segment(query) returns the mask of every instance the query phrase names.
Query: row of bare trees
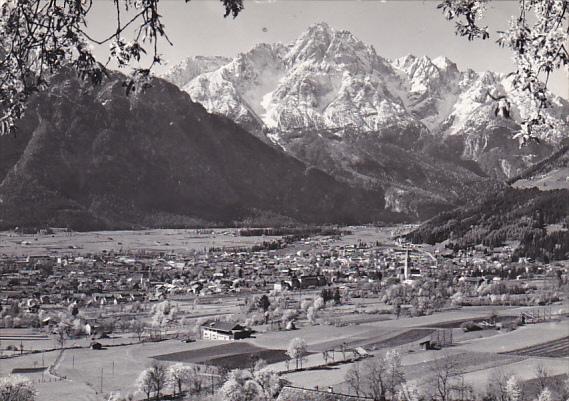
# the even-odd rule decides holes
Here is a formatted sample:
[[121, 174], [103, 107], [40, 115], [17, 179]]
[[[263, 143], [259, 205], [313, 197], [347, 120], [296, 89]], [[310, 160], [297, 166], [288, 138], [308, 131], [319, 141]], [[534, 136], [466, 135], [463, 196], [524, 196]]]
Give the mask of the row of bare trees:
[[380, 356], [368, 359], [362, 362], [357, 362], [347, 371], [345, 379], [350, 388], [354, 391], [357, 396], [363, 396], [372, 398], [378, 401], [384, 401], [387, 399], [394, 399], [405, 382], [405, 378], [400, 355], [398, 351], [394, 350], [389, 350], [384, 357]]
[[[352, 391], [358, 396], [368, 397], [377, 401], [395, 400], [402, 401], [416, 401], [424, 399], [430, 399], [438, 401], [461, 401], [472, 400], [476, 398], [472, 387], [464, 381], [464, 363], [459, 356], [446, 354], [434, 360], [431, 366], [431, 371], [423, 388], [426, 393], [420, 393], [416, 387], [406, 381], [400, 355], [397, 350], [390, 350], [383, 356], [379, 356], [356, 363], [347, 371], [345, 378], [346, 382]], [[523, 401], [529, 399], [515, 375], [497, 369], [490, 377], [486, 393], [482, 395], [482, 399], [496, 401]], [[534, 370], [538, 398], [534, 401], [550, 401], [554, 399], [552, 393], [547, 387], [551, 385], [551, 377], [545, 366], [539, 363]], [[569, 399], [569, 378], [566, 378], [558, 390], [560, 396], [563, 401]]]
[[174, 395], [186, 392], [193, 394], [201, 394], [205, 389], [207, 385], [207, 377], [212, 376], [207, 367], [198, 365], [187, 365], [182, 363], [178, 363], [168, 366], [157, 361], [154, 361], [151, 366], [141, 372], [137, 380], [137, 384], [138, 390], [144, 394], [148, 401], [153, 394], [155, 400], [160, 400], [163, 393], [167, 388], [172, 388]]

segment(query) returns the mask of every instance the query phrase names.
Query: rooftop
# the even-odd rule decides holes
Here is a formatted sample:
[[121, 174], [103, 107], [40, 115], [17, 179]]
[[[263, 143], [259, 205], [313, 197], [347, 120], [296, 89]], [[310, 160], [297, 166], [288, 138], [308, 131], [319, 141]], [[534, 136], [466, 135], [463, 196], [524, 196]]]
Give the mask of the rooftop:
[[324, 391], [287, 386], [282, 389], [276, 401], [368, 401], [373, 400], [372, 398], [355, 396]]

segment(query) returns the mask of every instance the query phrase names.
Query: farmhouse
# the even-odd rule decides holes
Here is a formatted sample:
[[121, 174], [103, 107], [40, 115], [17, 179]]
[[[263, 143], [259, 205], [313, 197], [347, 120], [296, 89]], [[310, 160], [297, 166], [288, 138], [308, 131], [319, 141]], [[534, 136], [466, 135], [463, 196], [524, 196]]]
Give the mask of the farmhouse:
[[225, 341], [242, 339], [249, 337], [251, 333], [248, 329], [241, 325], [234, 322], [214, 322], [207, 325], [202, 326], [202, 338], [212, 340], [225, 340]]

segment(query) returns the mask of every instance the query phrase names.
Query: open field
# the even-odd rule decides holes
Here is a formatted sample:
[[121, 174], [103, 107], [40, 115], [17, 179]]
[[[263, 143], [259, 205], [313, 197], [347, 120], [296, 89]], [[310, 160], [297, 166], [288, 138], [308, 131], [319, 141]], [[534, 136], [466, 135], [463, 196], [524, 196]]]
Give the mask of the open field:
[[13, 369], [22, 369], [46, 366], [48, 366], [54, 363], [60, 351], [52, 351], [50, 352], [24, 355], [13, 358], [5, 359], [0, 359], [0, 376], [7, 375], [11, 373]]
[[[14, 346], [18, 348], [18, 350], [23, 346], [25, 351], [38, 351], [54, 349], [58, 347], [55, 337], [37, 329], [0, 329], [0, 342], [2, 346], [2, 355], [10, 355], [14, 353], [19, 353], [19, 351], [6, 351], [5, 349], [9, 346]], [[88, 346], [90, 341], [85, 338], [80, 338], [78, 339], [70, 339], [66, 345], [71, 346]]]
[[34, 383], [38, 392], [37, 401], [65, 401], [69, 400], [78, 401], [99, 401], [104, 399], [102, 395], [97, 393], [93, 388], [79, 381], [63, 380], [61, 381], [51, 381], [39, 383]]
[[[96, 351], [88, 349], [79, 349], [65, 351], [56, 369], [58, 374], [64, 376], [73, 383], [82, 383], [100, 394], [101, 378], [103, 385], [103, 393], [115, 392], [119, 391], [123, 393], [132, 392], [136, 390], [135, 382], [140, 372], [152, 363], [152, 358], [158, 355], [193, 350], [200, 350], [221, 344], [219, 342], [199, 341], [187, 344], [176, 340], [169, 340], [155, 343], [145, 343], [128, 346], [108, 348], [100, 351]], [[62, 382], [61, 386], [64, 387], [66, 382]]]
[[512, 186], [516, 188], [531, 188], [536, 187], [543, 191], [562, 189], [569, 189], [569, 167], [560, 167], [562, 168], [557, 168], [550, 171], [546, 174], [539, 175], [535, 177], [516, 181]]
[[[331, 347], [340, 345], [345, 342], [356, 344], [370, 344], [386, 340], [410, 329], [426, 329], [435, 328], [440, 326], [459, 327], [461, 322], [469, 320], [488, 318], [491, 312], [487, 307], [470, 307], [457, 310], [446, 311], [427, 316], [413, 318], [403, 317], [399, 319], [383, 319], [379, 321], [371, 321], [361, 324], [339, 327], [328, 325], [306, 326], [300, 330], [272, 332], [260, 335], [248, 341], [260, 347], [282, 349], [282, 344], [286, 344], [295, 337], [302, 337], [307, 343], [310, 349], [321, 351]], [[492, 308], [500, 314], [507, 315], [519, 313], [516, 308], [508, 307], [498, 307]]]
[[516, 355], [530, 356], [541, 357], [569, 357], [569, 336], [560, 339], [520, 349], [507, 352], [507, 354]]
[[345, 235], [336, 243], [340, 245], [348, 245], [360, 242], [373, 243], [378, 242], [381, 244], [393, 244], [393, 238], [400, 235], [406, 234], [416, 227], [415, 225], [410, 225], [408, 226], [386, 227], [370, 227], [364, 226], [346, 227], [353, 233], [349, 235]]
[[232, 343], [215, 346], [203, 349], [199, 349], [155, 356], [154, 359], [163, 361], [205, 364], [227, 369], [246, 368], [253, 366], [256, 360], [263, 359], [269, 364], [284, 361], [288, 358], [284, 350], [269, 349], [258, 347], [246, 342], [232, 342]]
[[[424, 384], [433, 370], [436, 359], [444, 355], [453, 355], [460, 364], [466, 380], [478, 389], [484, 387], [490, 373], [497, 369], [519, 374], [522, 380], [531, 379], [534, 374], [532, 370], [545, 360], [534, 355], [548, 353], [547, 366], [551, 374], [565, 374], [569, 366], [566, 359], [554, 354], [555, 350], [563, 349], [567, 341], [568, 320], [524, 326], [510, 332], [484, 330], [480, 332], [463, 333], [455, 327], [454, 345], [442, 351], [423, 351], [418, 344], [424, 338], [428, 338], [434, 327], [458, 326], [460, 320], [488, 315], [488, 310], [474, 307], [417, 318], [407, 318], [340, 327], [321, 325], [301, 327], [297, 330], [257, 333], [256, 338], [233, 342], [199, 340], [192, 343], [184, 343], [178, 340], [110, 347], [98, 352], [87, 348], [65, 350], [58, 360], [59, 351], [29, 355], [1, 360], [0, 374], [9, 374], [14, 368], [25, 369], [41, 367], [42, 354], [46, 366], [53, 365], [52, 371], [56, 376], [44, 372], [47, 382], [40, 382], [41, 373], [25, 373], [34, 380], [39, 393], [38, 401], [66, 400], [73, 393], [82, 394], [77, 399], [90, 401], [103, 400], [102, 394], [120, 391], [124, 394], [136, 391], [135, 381], [139, 373], [156, 358], [167, 364], [177, 362], [208, 364], [230, 369], [250, 366], [255, 356], [265, 359], [275, 371], [289, 370], [284, 351], [290, 340], [296, 337], [305, 339], [310, 353], [302, 364], [311, 370], [284, 375], [295, 385], [313, 387], [316, 382], [323, 387], [331, 386], [338, 391], [346, 391], [344, 377], [352, 363], [324, 367], [321, 351], [334, 348], [334, 361], [352, 358], [350, 350], [344, 356], [340, 350], [342, 344], [352, 347], [363, 346], [373, 355], [382, 355], [389, 349], [398, 349], [408, 378]], [[12, 330], [3, 332], [4, 337], [33, 336], [39, 333]], [[497, 313], [507, 316], [513, 314], [513, 308], [502, 308]], [[102, 340], [104, 344], [125, 340], [119, 338]], [[55, 384], [57, 377], [64, 378]]]
[[449, 352], [445, 351], [431, 351], [427, 361], [422, 363], [409, 365], [405, 367], [406, 376], [410, 378], [415, 377], [420, 377], [420, 382], [428, 382], [432, 377], [436, 369], [437, 359], [442, 358], [446, 356], [450, 356], [457, 367], [457, 370], [465, 374], [469, 372], [484, 371], [500, 366], [504, 366], [512, 363], [516, 363], [525, 359], [525, 358], [517, 356], [499, 355], [492, 353], [458, 352]]
[[[568, 369], [569, 321], [563, 320], [524, 326], [512, 331], [485, 330], [465, 333], [460, 327], [461, 322], [486, 320], [495, 312], [501, 320], [510, 320], [536, 307], [476, 306], [449, 309], [428, 316], [395, 318], [391, 313], [365, 313], [392, 309], [377, 297], [371, 298], [354, 298], [339, 306], [324, 309], [319, 316], [320, 324], [312, 325], [302, 318], [297, 321], [297, 330], [270, 331], [265, 325], [251, 339], [229, 342], [199, 340], [190, 344], [174, 339], [153, 343], [141, 343], [117, 346], [117, 344], [137, 341], [132, 333], [114, 333], [112, 338], [100, 340], [105, 349], [98, 351], [88, 349], [90, 338], [66, 341], [66, 347], [79, 346], [83, 348], [26, 355], [0, 360], [0, 375], [9, 374], [14, 369], [24, 369], [38, 389], [38, 401], [57, 401], [68, 400], [103, 401], [110, 392], [135, 393], [139, 373], [157, 359], [168, 365], [178, 362], [214, 365], [228, 369], [249, 367], [257, 357], [266, 360], [272, 369], [282, 373], [294, 385], [306, 387], [331, 386], [337, 391], [347, 392], [344, 376], [353, 363], [351, 349], [362, 346], [374, 357], [383, 356], [390, 348], [399, 350], [408, 380], [424, 385], [432, 373], [437, 359], [445, 355], [453, 355], [468, 382], [477, 388], [483, 388], [492, 372], [497, 369], [518, 374], [523, 381], [535, 376], [533, 369], [542, 362], [551, 368], [550, 374], [566, 374]], [[24, 254], [81, 254], [105, 250], [158, 251], [186, 253], [214, 246], [249, 246], [274, 237], [237, 237], [234, 230], [153, 230], [137, 232], [74, 233], [70, 236], [60, 232], [52, 236], [19, 236], [0, 232], [0, 253]], [[211, 316], [241, 315], [247, 295], [224, 294], [199, 297], [185, 293], [171, 298], [185, 322], [168, 326], [167, 334], [181, 333], [181, 338], [188, 338], [197, 318]], [[37, 330], [19, 329], [2, 329], [0, 333], [2, 347], [23, 345], [25, 350], [53, 349], [56, 345], [54, 336]], [[351, 227], [353, 234], [344, 237], [338, 242], [348, 244], [359, 241], [391, 244], [392, 228]], [[284, 353], [290, 341], [297, 337], [306, 341], [308, 351], [303, 366], [307, 371], [289, 373], [291, 365]], [[454, 344], [442, 351], [422, 350], [418, 344], [439, 329], [452, 329]], [[124, 311], [122, 305], [108, 305], [104, 311], [108, 317], [131, 316]], [[304, 299], [315, 299], [321, 293], [317, 288], [299, 293], [298, 304]], [[335, 350], [328, 357], [337, 363], [332, 366], [325, 366], [323, 351]], [[138, 317], [150, 320], [150, 304], [145, 304]], [[309, 248], [315, 244], [303, 241], [285, 250]], [[51, 368], [43, 373], [33, 371], [45, 365]], [[552, 305], [553, 314], [567, 306]], [[421, 248], [427, 254], [429, 248]], [[139, 400], [143, 394], [136, 393]]]
[[229, 370], [236, 369], [243, 369], [252, 368], [257, 360], [263, 360], [269, 364], [272, 364], [288, 360], [289, 359], [285, 350], [262, 349], [261, 350], [249, 353], [225, 356], [213, 358], [207, 361], [207, 365], [214, 366]]
[[[563, 385], [566, 379], [567, 380], [569, 376], [569, 372], [565, 374], [555, 375], [545, 378], [546, 385], [554, 395], [558, 394], [560, 398], [565, 390]], [[523, 382], [523, 390], [524, 394], [527, 394], [528, 398], [533, 399], [537, 398], [540, 392], [540, 387], [538, 379], [531, 379]]]
[[569, 373], [569, 365], [567, 359], [563, 358], [549, 359], [545, 360], [540, 358], [530, 358], [524, 359], [518, 362], [509, 363], [497, 366], [495, 369], [483, 369], [467, 373], [464, 376], [465, 383], [472, 385], [475, 391], [484, 391], [487, 385], [489, 379], [495, 375], [496, 368], [511, 375], [515, 375], [521, 382], [535, 378], [537, 366], [545, 366], [550, 375], [560, 375]]
[[47, 334], [36, 329], [4, 329], [0, 329], [0, 338], [1, 348], [0, 353], [3, 355], [9, 355], [13, 352], [6, 351], [6, 347], [13, 346], [19, 349], [23, 346], [26, 351], [41, 350], [50, 349], [55, 347], [55, 340], [47, 335]]
[[569, 320], [561, 322], [555, 322], [530, 325], [518, 328], [516, 331], [501, 333], [492, 337], [465, 341], [457, 345], [462, 349], [475, 352], [485, 352], [504, 353], [517, 350], [523, 348], [537, 345], [562, 338], [567, 336], [569, 328]]
[[316, 350], [323, 351], [327, 349], [336, 348], [340, 347], [342, 344], [349, 348], [362, 347], [369, 351], [386, 348], [391, 348], [418, 341], [427, 337], [434, 331], [431, 329], [421, 329], [398, 330], [390, 332], [386, 332], [373, 336], [356, 336], [346, 340], [338, 340], [321, 343], [311, 348]]
[[[399, 343], [391, 346], [399, 349], [402, 356], [402, 361], [408, 379], [417, 378], [417, 383], [425, 386], [434, 368], [436, 359], [445, 356], [453, 356], [464, 375], [466, 383], [472, 384], [476, 390], [484, 390], [490, 373], [495, 369], [501, 369], [516, 375], [520, 373], [520, 380], [528, 380], [535, 376], [535, 367], [541, 363], [545, 364], [552, 374], [569, 373], [569, 364], [567, 359], [558, 355], [545, 361], [539, 358], [528, 358], [528, 355], [502, 354], [500, 350], [517, 350], [520, 344], [533, 345], [538, 351], [540, 344], [545, 343], [545, 348], [564, 343], [568, 327], [568, 321], [544, 323], [519, 328], [510, 332], [502, 332], [494, 330], [486, 330], [454, 336], [455, 340], [454, 345], [441, 351], [424, 351], [419, 349], [418, 340], [407, 342], [396, 340], [397, 334], [392, 338]], [[343, 379], [350, 365], [343, 365], [330, 368], [287, 374], [286, 377], [296, 385], [310, 387], [310, 383], [318, 383], [322, 386], [332, 386], [336, 391], [344, 392], [349, 390]], [[455, 321], [456, 313], [449, 312], [432, 316], [428, 319], [431, 323], [437, 319], [442, 326], [453, 326], [444, 322]], [[403, 336], [415, 335], [413, 328], [397, 332]], [[401, 320], [388, 322], [393, 326], [402, 325]], [[385, 354], [386, 348], [372, 353], [378, 355]], [[414, 327], [411, 323], [414, 319], [408, 319], [407, 326]], [[384, 344], [390, 341], [387, 334]], [[525, 367], [526, 371], [522, 376]]]
[[[278, 236], [239, 236], [237, 228], [226, 228], [222, 229], [158, 229], [135, 231], [109, 231], [77, 232], [67, 233], [58, 229], [54, 234], [21, 234], [13, 232], [0, 232], [0, 254], [11, 256], [42, 255], [76, 255], [100, 253], [104, 251], [157, 252], [174, 252], [183, 254], [202, 250], [213, 247], [249, 247], [267, 240], [282, 238]], [[386, 244], [392, 244], [392, 235], [404, 233], [399, 228], [391, 227], [382, 228], [359, 226], [345, 228], [353, 232], [334, 243], [339, 245], [356, 243], [360, 241], [372, 243], [378, 242]], [[310, 244], [301, 244], [296, 245], [300, 249], [309, 248]]]
[[195, 250], [201, 250], [213, 247], [234, 247], [251, 246], [261, 242], [267, 238], [259, 236], [245, 237], [237, 236], [237, 229], [222, 229], [194, 230], [156, 229], [158, 230], [124, 231], [79, 232], [67, 233], [59, 231], [53, 234], [40, 235], [32, 234], [19, 234], [11, 232], [0, 232], [0, 253], [12, 256], [39, 255], [72, 255], [100, 253], [104, 251], [158, 252], [170, 252], [189, 253]]

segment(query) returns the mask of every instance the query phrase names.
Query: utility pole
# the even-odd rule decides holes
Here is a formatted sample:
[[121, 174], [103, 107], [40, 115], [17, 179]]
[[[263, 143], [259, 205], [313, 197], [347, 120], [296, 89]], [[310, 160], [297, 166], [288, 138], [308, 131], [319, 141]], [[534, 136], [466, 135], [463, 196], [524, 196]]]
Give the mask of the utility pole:
[[44, 381], [44, 377], [45, 365], [44, 357], [44, 353], [42, 350], [42, 368], [43, 368], [41, 372], [42, 372], [41, 380], [43, 384]]
[[102, 395], [103, 391], [103, 368], [101, 368], [100, 381], [100, 392]]

